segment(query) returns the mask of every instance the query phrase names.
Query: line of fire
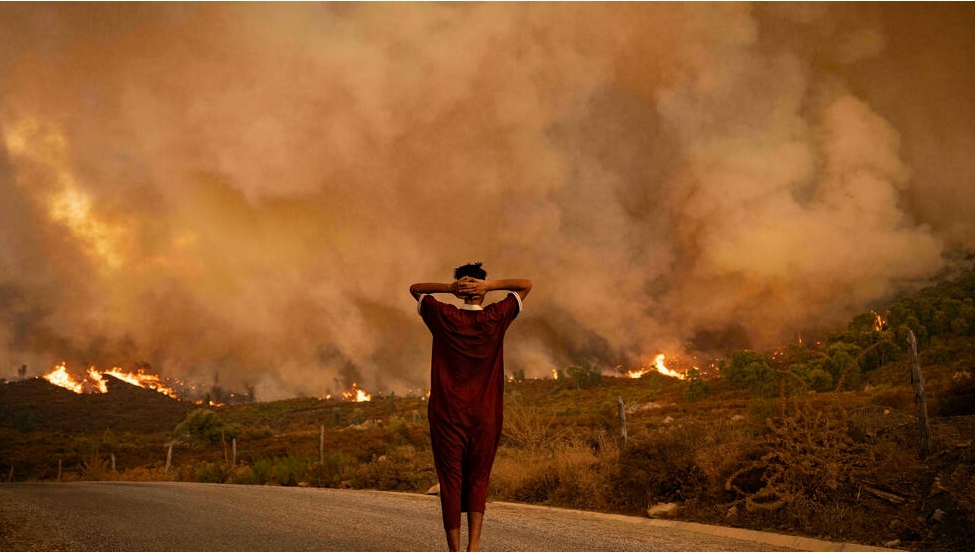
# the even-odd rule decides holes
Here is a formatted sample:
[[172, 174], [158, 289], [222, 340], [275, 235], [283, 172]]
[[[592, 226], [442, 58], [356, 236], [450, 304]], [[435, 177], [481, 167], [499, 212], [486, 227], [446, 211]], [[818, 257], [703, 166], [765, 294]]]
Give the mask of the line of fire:
[[[107, 393], [108, 387], [105, 376], [109, 376], [134, 386], [160, 393], [175, 399], [190, 401], [199, 405], [218, 406], [255, 402], [255, 395], [252, 387], [247, 387], [244, 393], [228, 392], [221, 388], [217, 382], [210, 386], [189, 383], [177, 378], [165, 377], [153, 372], [148, 364], [137, 364], [135, 371], [127, 371], [119, 367], [103, 370], [90, 365], [80, 376], [78, 370], [70, 369], [63, 360], [50, 371], [38, 377], [52, 384], [79, 394], [92, 394]], [[615, 375], [635, 379], [639, 379], [653, 372], [680, 380], [687, 379], [687, 372], [668, 368], [665, 363], [666, 355], [661, 353], [655, 356], [651, 365], [629, 370], [617, 366]], [[357, 383], [353, 383], [339, 395], [325, 394], [318, 399], [352, 402], [370, 402], [374, 395], [365, 390]], [[565, 379], [564, 373], [552, 368], [552, 379]], [[520, 380], [518, 375], [512, 374], [507, 377], [509, 382]], [[26, 377], [26, 366], [22, 367], [21, 378]], [[428, 396], [429, 391], [419, 393], [420, 398]], [[410, 390], [406, 394], [411, 397], [414, 391]], [[694, 364], [691, 369], [699, 369]]]

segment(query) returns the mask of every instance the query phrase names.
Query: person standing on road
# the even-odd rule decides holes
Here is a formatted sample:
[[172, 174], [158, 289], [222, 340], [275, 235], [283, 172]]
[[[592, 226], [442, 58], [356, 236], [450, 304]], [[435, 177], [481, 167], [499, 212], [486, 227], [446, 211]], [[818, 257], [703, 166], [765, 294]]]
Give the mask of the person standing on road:
[[[468, 513], [468, 551], [478, 551], [489, 478], [502, 430], [504, 381], [503, 344], [506, 330], [522, 309], [522, 302], [533, 286], [528, 279], [486, 280], [487, 274], [479, 262], [455, 268], [453, 283], [417, 283], [410, 286], [410, 293], [418, 301], [418, 312], [432, 334], [431, 383], [428, 413], [435, 464], [439, 481], [442, 515], [449, 551], [459, 551], [461, 512]], [[504, 300], [482, 307], [486, 293], [494, 290], [509, 290]], [[465, 302], [459, 307], [439, 301], [430, 295], [438, 293], [452, 294]]]

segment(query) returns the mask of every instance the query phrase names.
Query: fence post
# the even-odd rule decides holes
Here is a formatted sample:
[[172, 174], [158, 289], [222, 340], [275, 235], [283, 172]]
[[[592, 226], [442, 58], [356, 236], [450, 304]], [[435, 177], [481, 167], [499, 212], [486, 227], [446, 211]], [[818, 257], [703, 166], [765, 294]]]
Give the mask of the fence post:
[[62, 474], [62, 459], [59, 458], [58, 465], [58, 475], [57, 480], [61, 482]]
[[167, 444], [168, 448], [166, 462], [164, 473], [168, 473], [171, 466], [173, 446], [174, 446], [174, 442], [170, 442]]
[[236, 465], [237, 449], [236, 437], [232, 438], [232, 458], [231, 467], [235, 467]]
[[620, 452], [625, 449], [627, 441], [627, 432], [625, 412], [625, 405], [621, 396], [618, 396], [618, 407], [620, 426]]
[[924, 387], [924, 383], [923, 374], [918, 359], [916, 336], [912, 330], [908, 330], [907, 341], [910, 345], [911, 361], [911, 381], [914, 391], [914, 398], [919, 422], [920, 444], [920, 452], [921, 456], [927, 456], [931, 451], [931, 445], [930, 430], [926, 405], [926, 393]]
[[320, 463], [324, 463], [324, 442], [325, 426], [321, 424], [320, 429]]
[[116, 473], [116, 458], [113, 452], [111, 455], [110, 453], [111, 463], [111, 469], [112, 473]]

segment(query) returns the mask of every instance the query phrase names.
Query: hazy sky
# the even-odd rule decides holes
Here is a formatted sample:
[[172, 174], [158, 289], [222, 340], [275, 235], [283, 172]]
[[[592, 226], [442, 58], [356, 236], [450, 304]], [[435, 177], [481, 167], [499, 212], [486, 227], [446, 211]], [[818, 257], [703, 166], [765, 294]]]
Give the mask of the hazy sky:
[[481, 259], [492, 278], [529, 277], [536, 285], [507, 341], [507, 367], [540, 377], [589, 356], [607, 371], [647, 363], [656, 355], [775, 345], [838, 324], [936, 273], [950, 250], [975, 247], [975, 3], [918, 3], [621, 3], [299, 3], [3, 3], [0, 17], [0, 377], [27, 363], [33, 375], [63, 360], [80, 372], [86, 363], [127, 368], [146, 360], [161, 374], [211, 382], [216, 373], [227, 389], [255, 386], [259, 400], [340, 392], [356, 380], [366, 391], [427, 389], [430, 340], [406, 288], [416, 281], [449, 281], [454, 266]]

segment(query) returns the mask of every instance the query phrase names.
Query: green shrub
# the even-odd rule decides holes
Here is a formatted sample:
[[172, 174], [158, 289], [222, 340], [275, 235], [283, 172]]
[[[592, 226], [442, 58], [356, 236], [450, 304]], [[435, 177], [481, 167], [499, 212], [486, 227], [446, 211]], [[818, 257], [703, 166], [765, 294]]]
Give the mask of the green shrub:
[[824, 352], [826, 357], [821, 363], [821, 368], [832, 376], [836, 388], [843, 390], [853, 390], [858, 388], [862, 383], [861, 369], [859, 363], [860, 348], [854, 344], [840, 341], [829, 345]]
[[311, 483], [320, 487], [336, 488], [346, 486], [350, 483], [354, 476], [359, 462], [357, 458], [341, 451], [329, 451], [324, 453], [323, 459], [309, 468], [308, 476]]
[[243, 484], [248, 484], [263, 485], [268, 483], [270, 479], [273, 466], [273, 460], [268, 458], [262, 458], [253, 462], [249, 469], [249, 473], [244, 474], [239, 482]]
[[174, 431], [175, 436], [187, 434], [205, 439], [211, 442], [219, 442], [237, 437], [240, 431], [237, 426], [228, 426], [220, 420], [216, 413], [208, 409], [202, 408], [189, 413], [184, 421], [177, 425]]
[[201, 462], [195, 469], [197, 477], [197, 481], [207, 483], [226, 483], [230, 475], [229, 468], [223, 461], [218, 461], [213, 463]]
[[729, 360], [723, 360], [718, 364], [722, 376], [732, 388], [739, 390], [746, 390], [755, 395], [766, 397], [771, 397], [776, 395], [778, 391], [776, 374], [765, 355], [752, 351], [734, 351]]
[[602, 376], [598, 368], [594, 367], [588, 359], [584, 359], [578, 366], [569, 367], [566, 371], [566, 373], [578, 389], [592, 388], [600, 385]]
[[700, 370], [697, 368], [691, 368], [687, 373], [687, 378], [688, 382], [683, 394], [684, 399], [690, 401], [695, 401], [700, 400], [708, 396], [710, 389], [709, 385], [703, 380]]
[[294, 486], [301, 482], [305, 481], [309, 471], [310, 465], [308, 457], [294, 454], [289, 454], [283, 457], [274, 457], [270, 478], [270, 483], [288, 486]]

